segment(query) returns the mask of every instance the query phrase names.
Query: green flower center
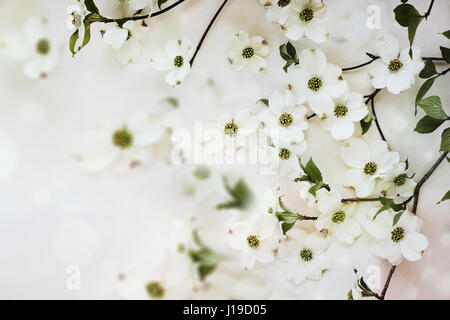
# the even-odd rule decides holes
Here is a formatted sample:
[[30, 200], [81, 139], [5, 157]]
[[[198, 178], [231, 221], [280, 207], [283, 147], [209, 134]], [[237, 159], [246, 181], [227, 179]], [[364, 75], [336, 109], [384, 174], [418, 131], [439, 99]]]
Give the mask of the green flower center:
[[50, 43], [48, 39], [42, 38], [36, 44], [36, 51], [41, 55], [45, 55], [49, 53], [50, 49]]
[[176, 56], [174, 59], [174, 66], [178, 68], [182, 67], [184, 63], [184, 60], [182, 56]]
[[314, 15], [314, 14], [313, 10], [309, 8], [305, 8], [299, 13], [299, 17], [301, 21], [306, 22], [307, 22], [313, 19]]
[[393, 72], [397, 72], [398, 71], [402, 68], [403, 64], [399, 59], [393, 59], [389, 62], [388, 67], [389, 71]]
[[353, 297], [352, 289], [351, 291], [350, 289], [347, 293], [347, 300], [354, 300]]
[[229, 122], [231, 123], [227, 123], [224, 128], [224, 133], [232, 137], [236, 136], [238, 132], [238, 126], [233, 122]]
[[194, 171], [193, 173], [194, 177], [195, 177], [200, 180], [205, 180], [209, 178], [211, 174], [211, 171], [206, 167], [197, 167]]
[[290, 4], [290, 1], [292, 0], [279, 0], [277, 4], [278, 6], [283, 8]]
[[312, 260], [313, 258], [313, 254], [311, 250], [307, 249], [302, 249], [300, 252], [300, 256], [303, 261], [308, 262]]
[[118, 147], [122, 149], [125, 149], [130, 148], [133, 142], [133, 137], [131, 133], [131, 132], [126, 129], [118, 129], [113, 133], [112, 140], [113, 145]]
[[342, 105], [336, 105], [334, 111], [334, 115], [338, 118], [343, 117], [347, 114], [348, 110], [348, 108], [346, 106]]
[[398, 242], [404, 238], [405, 234], [405, 230], [401, 227], [396, 227], [396, 228], [392, 230], [391, 235], [391, 240], [394, 242]]
[[343, 222], [345, 220], [346, 216], [344, 211], [340, 210], [340, 211], [335, 212], [332, 217], [332, 222], [339, 224]]
[[257, 248], [259, 246], [260, 242], [256, 235], [249, 235], [247, 238], [247, 240], [249, 247], [253, 248]]
[[146, 289], [149, 296], [153, 299], [159, 299], [163, 297], [165, 292], [165, 291], [161, 283], [155, 281], [151, 281], [146, 284]]
[[247, 59], [251, 58], [254, 54], [254, 49], [250, 47], [245, 48], [242, 52], [242, 56]]
[[186, 248], [184, 244], [183, 243], [179, 243], [181, 244], [178, 244], [177, 249], [178, 252], [182, 253], [184, 252]]
[[395, 181], [393, 181], [396, 186], [401, 186], [405, 184], [406, 183], [407, 175], [403, 173], [403, 174], [398, 175], [394, 180]]
[[281, 150], [280, 148], [279, 154], [279, 158], [283, 160], [288, 160], [290, 156], [290, 151], [288, 149], [282, 148]]
[[308, 82], [308, 88], [313, 91], [317, 91], [321, 88], [323, 84], [321, 79], [316, 77], [312, 77]]
[[293, 122], [293, 118], [291, 114], [285, 113], [284, 113], [279, 117], [279, 121], [282, 126], [286, 127], [290, 126]]
[[368, 175], [374, 175], [376, 173], [377, 169], [377, 164], [373, 162], [368, 162], [364, 167], [363, 172]]

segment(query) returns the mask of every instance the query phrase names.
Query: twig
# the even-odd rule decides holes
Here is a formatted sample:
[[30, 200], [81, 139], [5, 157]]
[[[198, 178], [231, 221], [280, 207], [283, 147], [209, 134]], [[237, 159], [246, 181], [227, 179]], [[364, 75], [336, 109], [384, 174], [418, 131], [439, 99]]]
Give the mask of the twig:
[[317, 115], [315, 114], [317, 113], [314, 113], [306, 117], [307, 120], [309, 120]]
[[371, 58], [373, 58], [369, 61], [352, 67], [344, 68], [342, 68], [343, 73], [344, 72], [354, 70], [365, 66], [370, 64], [374, 61], [380, 58], [379, 56], [375, 56], [369, 53], [365, 53]]
[[375, 122], [378, 130], [383, 141], [386, 141], [385, 137], [383, 133], [380, 125], [377, 118], [375, 109], [374, 100], [376, 96], [381, 90], [382, 89], [376, 89], [373, 93], [367, 96], [363, 96], [366, 98], [368, 98], [365, 101], [366, 106], [370, 101], [371, 105], [372, 112], [375, 118]]
[[195, 51], [193, 56], [190, 61], [190, 65], [192, 66], [199, 51], [209, 31], [217, 18], [224, 7], [228, 1], [229, 0], [224, 0], [224, 1], [217, 11], [207, 27], [199, 42], [197, 47]]
[[379, 198], [343, 198], [345, 199], [341, 199], [342, 204], [343, 203], [348, 202], [370, 202], [379, 201]]
[[435, 0], [431, 0], [431, 2], [427, 11], [424, 15], [424, 18], [427, 19], [430, 14]]
[[381, 294], [378, 299], [383, 300], [385, 299], [385, 296], [389, 286], [391, 279], [396, 268], [396, 267], [397, 266], [393, 265], [390, 270], [387, 278], [383, 289]]

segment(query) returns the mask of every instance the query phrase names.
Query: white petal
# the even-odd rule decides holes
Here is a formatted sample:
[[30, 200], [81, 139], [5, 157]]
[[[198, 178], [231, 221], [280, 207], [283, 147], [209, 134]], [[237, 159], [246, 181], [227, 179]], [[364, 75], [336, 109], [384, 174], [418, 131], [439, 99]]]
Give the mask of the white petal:
[[361, 139], [356, 138], [352, 138], [345, 142], [345, 143], [341, 150], [341, 156], [344, 162], [349, 166], [355, 168], [362, 169], [365, 165], [365, 164], [371, 160], [369, 147], [365, 141]]
[[125, 42], [116, 52], [116, 57], [122, 64], [135, 63], [136, 63], [138, 59], [140, 56], [142, 47], [139, 41], [133, 38], [128, 39], [130, 40], [125, 41]]
[[130, 115], [128, 122], [128, 128], [134, 135], [134, 144], [144, 146], [153, 144], [161, 138], [165, 131], [165, 130], [159, 121], [153, 120], [152, 122], [152, 116], [150, 112], [146, 111], [139, 111], [141, 112], [136, 112]]
[[116, 50], [120, 48], [126, 40], [128, 36], [128, 30], [117, 27], [109, 29], [104, 33], [103, 39], [106, 43], [110, 45]]
[[352, 219], [348, 220], [346, 219], [343, 223], [339, 224], [337, 224], [334, 228], [335, 237], [339, 240], [347, 244], [351, 244], [357, 237], [359, 237], [362, 231], [361, 227], [359, 225], [356, 221]]
[[375, 181], [369, 176], [363, 173], [362, 169], [349, 169], [345, 174], [344, 182], [345, 186], [350, 186], [354, 188], [356, 192], [357, 197], [367, 197], [373, 193], [375, 185]]
[[375, 42], [375, 50], [378, 55], [387, 63], [392, 59], [394, 59], [398, 57], [399, 51], [399, 45], [398, 41], [394, 36], [390, 34], [387, 34]]
[[270, 48], [267, 43], [265, 39], [260, 36], [255, 36], [251, 38], [250, 43], [251, 46], [254, 50], [255, 54], [261, 56], [261, 57], [265, 57], [269, 54], [270, 50]]
[[150, 60], [151, 65], [154, 69], [162, 71], [166, 71], [174, 67], [174, 62], [165, 55], [160, 54], [153, 57]]
[[332, 137], [336, 140], [344, 140], [350, 138], [353, 134], [354, 130], [354, 126], [353, 122], [349, 119], [343, 119], [336, 121], [331, 129], [331, 133]]
[[417, 261], [421, 259], [423, 252], [428, 246], [428, 240], [423, 234], [419, 233], [408, 233], [405, 237], [400, 243], [400, 247], [403, 255], [407, 260], [412, 261]]
[[312, 74], [322, 74], [327, 66], [327, 60], [325, 54], [321, 50], [317, 49], [305, 49], [300, 52], [299, 57], [299, 66], [307, 71]]
[[373, 250], [374, 255], [387, 260], [393, 265], [397, 265], [401, 263], [403, 259], [403, 257], [399, 244], [395, 243], [394, 243], [390, 238], [385, 240], [381, 241], [374, 245]]
[[249, 59], [249, 63], [251, 67], [254, 72], [260, 72], [264, 70], [267, 66], [267, 63], [265, 59], [257, 55], [254, 55], [253, 57]]
[[184, 79], [188, 74], [190, 70], [190, 66], [189, 64], [185, 64], [182, 68], [176, 68], [169, 71], [165, 78], [166, 82], [173, 86], [181, 84]]
[[309, 99], [309, 105], [310, 109], [320, 117], [324, 117], [328, 114], [332, 113], [334, 109], [334, 103], [332, 99], [329, 95], [322, 91], [319, 91], [319, 92], [312, 94]]
[[326, 23], [318, 19], [313, 19], [306, 24], [305, 32], [308, 38], [312, 40], [317, 43], [322, 43], [328, 40], [329, 36], [329, 34], [327, 30]]
[[369, 65], [367, 70], [371, 78], [371, 83], [373, 87], [378, 88], [384, 88], [390, 83], [391, 79], [391, 73], [388, 68], [386, 64], [379, 60], [373, 62]]

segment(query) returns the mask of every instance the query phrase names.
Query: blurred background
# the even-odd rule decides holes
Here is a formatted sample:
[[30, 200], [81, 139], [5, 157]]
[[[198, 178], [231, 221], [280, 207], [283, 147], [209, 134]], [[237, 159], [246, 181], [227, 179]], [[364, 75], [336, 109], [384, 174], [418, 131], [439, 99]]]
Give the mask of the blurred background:
[[[76, 160], [83, 134], [112, 116], [127, 116], [136, 110], [156, 108], [168, 97], [174, 97], [180, 102], [177, 111], [187, 121], [215, 121], [222, 112], [248, 107], [283, 86], [283, 62], [278, 53], [278, 47], [287, 41], [279, 27], [266, 21], [263, 9], [256, 0], [230, 0], [206, 39], [193, 68], [181, 87], [175, 89], [164, 83], [164, 74], [150, 68], [149, 57], [161, 51], [170, 38], [186, 37], [196, 44], [221, 2], [217, 0], [189, 0], [175, 9], [152, 20], [151, 28], [142, 43], [142, 55], [137, 63], [123, 66], [115, 58], [113, 50], [103, 42], [100, 33], [101, 25], [93, 25], [91, 42], [73, 59], [68, 49], [69, 31], [66, 26], [66, 9], [74, 0], [0, 0], [0, 41], [21, 32], [27, 19], [33, 16], [41, 16], [47, 19], [53, 45], [59, 54], [56, 66], [44, 79], [30, 80], [23, 72], [24, 63], [0, 54], [0, 228], [0, 299], [113, 299], [122, 297], [116, 285], [125, 267], [138, 265], [145, 267], [144, 261], [153, 258], [161, 247], [170, 240], [172, 227], [177, 218], [195, 220], [203, 241], [220, 253], [232, 254], [225, 241], [225, 221], [234, 213], [215, 211], [215, 205], [226, 197], [219, 189], [217, 203], [190, 196], [183, 188], [185, 170], [156, 160], [152, 165], [123, 173], [107, 170], [97, 173], [83, 172]], [[443, 163], [422, 189], [418, 213], [424, 220], [423, 232], [430, 242], [422, 260], [416, 263], [403, 262], [394, 275], [387, 298], [412, 299], [450, 299], [450, 201], [435, 205], [447, 190], [450, 173], [449, 163]], [[344, 299], [354, 280], [352, 269], [357, 266], [362, 275], [369, 265], [379, 265], [383, 284], [389, 265], [372, 256], [366, 240], [362, 238], [349, 248], [335, 244], [330, 250], [336, 265], [319, 282], [309, 281], [297, 287], [284, 280], [279, 262], [243, 272], [234, 260], [226, 261], [218, 272], [246, 282], [231, 295], [242, 298]], [[395, 34], [404, 48], [408, 45], [407, 32], [394, 21], [393, 9], [401, 1], [359, 0], [326, 0], [331, 18], [328, 23], [331, 40], [320, 46], [305, 40], [295, 43], [297, 50], [313, 46], [324, 50], [330, 62], [346, 67], [368, 61], [365, 52], [371, 52], [374, 39], [387, 32]], [[437, 158], [442, 128], [427, 136], [412, 132], [420, 115], [414, 117], [413, 102], [421, 80], [405, 93], [397, 96], [384, 93], [377, 98], [377, 113], [391, 147], [407, 158], [417, 177], [421, 177]], [[257, 75], [249, 69], [236, 73], [226, 62], [226, 54], [232, 43], [232, 35], [240, 30], [265, 37], [272, 50], [268, 58], [269, 68]], [[339, 184], [343, 165], [338, 156], [338, 146], [320, 126], [313, 122], [307, 134], [308, 156], [312, 156], [330, 183]], [[437, 0], [429, 19], [420, 25], [415, 42], [422, 50], [424, 56], [440, 56], [439, 45], [449, 46], [448, 40], [439, 33], [448, 29], [450, 2]], [[243, 177], [255, 194], [279, 182], [276, 177], [261, 176], [256, 168], [249, 166], [219, 166], [216, 171], [234, 178]], [[367, 94], [372, 91], [367, 73], [362, 71], [345, 74], [352, 90]], [[448, 114], [450, 98], [448, 76], [437, 81], [429, 93], [439, 95]], [[377, 5], [381, 11], [380, 30], [368, 30], [366, 25], [368, 5]], [[105, 15], [114, 14], [117, 0], [97, 0], [97, 4]], [[74, 267], [81, 273], [81, 287], [73, 289], [67, 284]], [[426, 11], [429, 1], [410, 1], [422, 12]], [[377, 132], [371, 128], [368, 136], [377, 137]], [[216, 297], [206, 293], [202, 298]]]

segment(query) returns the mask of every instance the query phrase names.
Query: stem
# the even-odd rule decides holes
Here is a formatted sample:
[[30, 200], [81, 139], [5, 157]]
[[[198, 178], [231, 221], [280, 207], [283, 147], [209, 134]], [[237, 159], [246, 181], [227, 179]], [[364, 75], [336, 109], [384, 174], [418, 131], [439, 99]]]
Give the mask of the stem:
[[444, 61], [444, 58], [440, 57], [422, 57], [423, 60], [439, 61]]
[[387, 278], [382, 292], [378, 299], [383, 300], [385, 299], [385, 296], [389, 286], [391, 279], [396, 268], [397, 267], [393, 265], [390, 270]]
[[300, 215], [298, 214], [301, 218], [301, 220], [316, 220], [317, 218], [318, 217], [313, 217]]
[[341, 200], [342, 203], [349, 202], [370, 202], [379, 201], [379, 198], [345, 198]]
[[372, 55], [373, 54], [366, 53], [368, 56], [372, 58], [370, 61], [354, 66], [353, 67], [343, 68], [342, 69], [343, 72], [354, 70], [365, 66], [370, 64], [374, 61], [380, 58], [380, 57]]
[[307, 120], [311, 120], [310, 119], [316, 116], [316, 114], [314, 113], [306, 117]]
[[431, 0], [431, 2], [427, 11], [424, 15], [424, 18], [427, 19], [430, 14], [435, 0]]
[[367, 98], [365, 102], [366, 106], [370, 101], [371, 105], [372, 112], [375, 118], [375, 122], [378, 130], [383, 141], [386, 141], [385, 137], [383, 133], [377, 117], [376, 114], [374, 100], [376, 96], [381, 90], [382, 89], [376, 89], [373, 93], [367, 96], [364, 96]]
[[119, 24], [122, 24], [128, 21], [133, 21], [144, 20], [150, 17], [154, 17], [164, 13], [168, 11], [182, 3], [187, 0], [178, 0], [178, 1], [167, 7], [150, 15], [146, 15], [129, 17], [116, 19], [105, 18], [101, 21], [106, 23], [115, 22]]
[[199, 51], [209, 31], [217, 18], [224, 7], [228, 1], [229, 0], [224, 0], [224, 1], [217, 11], [207, 27], [199, 42], [197, 47], [195, 51], [193, 56], [190, 61], [190, 65], [192, 66]]
[[447, 69], [441, 72], [440, 75], [444, 75], [450, 71], [450, 68], [447, 68]]

